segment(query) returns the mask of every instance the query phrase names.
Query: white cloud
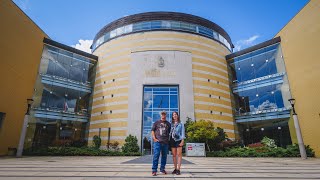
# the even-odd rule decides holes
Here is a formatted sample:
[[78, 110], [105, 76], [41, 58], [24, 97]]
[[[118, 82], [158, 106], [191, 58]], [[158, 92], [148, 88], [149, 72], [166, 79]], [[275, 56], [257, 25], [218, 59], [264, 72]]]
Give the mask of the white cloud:
[[151, 98], [152, 98], [152, 93], [150, 92], [145, 92], [144, 97], [144, 101], [148, 101], [146, 102], [148, 103], [145, 108], [150, 108], [153, 102]]
[[91, 54], [91, 51], [90, 46], [92, 45], [93, 41], [94, 40], [86, 40], [80, 39], [78, 44], [74, 45], [71, 46], [77, 49], [84, 51]]
[[250, 46], [254, 45], [256, 43], [254, 43], [256, 39], [257, 39], [261, 36], [257, 35], [253, 35], [255, 36], [250, 37], [247, 39], [240, 40], [236, 42], [234, 50], [235, 52], [247, 47]]

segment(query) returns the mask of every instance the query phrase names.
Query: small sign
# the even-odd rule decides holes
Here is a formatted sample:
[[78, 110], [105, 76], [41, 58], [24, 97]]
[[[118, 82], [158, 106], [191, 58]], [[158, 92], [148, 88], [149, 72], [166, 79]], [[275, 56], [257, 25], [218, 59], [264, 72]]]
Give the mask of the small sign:
[[161, 56], [158, 60], [158, 67], [162, 68], [163, 66], [164, 68], [165, 63], [164, 65], [164, 60]]
[[205, 153], [205, 143], [187, 143], [186, 146], [186, 156], [197, 156], [199, 157], [203, 156], [202, 157], [206, 156]]

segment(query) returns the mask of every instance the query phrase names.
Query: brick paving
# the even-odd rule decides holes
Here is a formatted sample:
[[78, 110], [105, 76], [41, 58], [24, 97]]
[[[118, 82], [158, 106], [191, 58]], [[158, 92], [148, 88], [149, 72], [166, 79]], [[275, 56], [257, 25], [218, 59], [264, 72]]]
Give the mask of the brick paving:
[[[190, 162], [183, 164], [181, 171], [181, 175], [174, 175], [170, 174], [151, 177], [151, 161], [149, 157], [89, 157], [81, 156], [79, 157], [25, 157], [21, 158], [5, 157], [0, 157], [0, 180], [23, 179], [21, 180], [59, 179], [74, 180], [79, 179], [83, 180], [104, 179], [153, 179], [157, 178], [172, 179], [273, 179], [320, 179], [320, 158], [312, 158], [305, 160], [298, 158], [216, 158], [194, 157], [184, 157], [184, 160]], [[173, 165], [169, 163], [166, 170], [170, 173], [173, 169]]]

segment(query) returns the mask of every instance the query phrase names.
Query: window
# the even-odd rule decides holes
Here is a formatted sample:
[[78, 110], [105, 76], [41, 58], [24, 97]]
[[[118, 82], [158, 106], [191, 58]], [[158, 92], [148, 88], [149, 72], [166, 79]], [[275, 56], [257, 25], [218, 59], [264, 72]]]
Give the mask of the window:
[[1, 130], [3, 122], [5, 117], [5, 113], [1, 112], [0, 113], [0, 130]]
[[199, 29], [199, 33], [204, 35], [210, 37], [214, 38], [213, 33], [214, 32], [210, 29], [200, 26], [198, 27]]
[[173, 112], [175, 112], [175, 111], [179, 113], [179, 90], [178, 86], [144, 86], [143, 93], [143, 128], [142, 132], [144, 141], [143, 141], [145, 147], [150, 150], [150, 147], [145, 145], [151, 142], [151, 136], [150, 136], [152, 124], [156, 121], [160, 119], [160, 112], [164, 109], [167, 113], [167, 121], [171, 122], [171, 117]]
[[152, 21], [151, 24], [151, 29], [160, 29], [161, 27], [161, 21]]
[[209, 28], [190, 23], [175, 21], [157, 20], [153, 20], [155, 21], [149, 21], [139, 22], [120, 27], [111, 31], [107, 32], [98, 39], [93, 45], [93, 49], [95, 49], [101, 44], [106, 41], [110, 39], [127, 33], [143, 31], [159, 29], [165, 29], [180, 30], [192, 32], [200, 34], [219, 41], [232, 51], [230, 43], [224, 37], [213, 30]]

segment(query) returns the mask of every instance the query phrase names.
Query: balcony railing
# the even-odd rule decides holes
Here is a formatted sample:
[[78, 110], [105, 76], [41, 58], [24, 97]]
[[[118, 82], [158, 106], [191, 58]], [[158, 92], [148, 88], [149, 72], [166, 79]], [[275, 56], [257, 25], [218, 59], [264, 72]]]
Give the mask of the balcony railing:
[[64, 111], [63, 109], [55, 108], [49, 108], [33, 107], [34, 115], [37, 118], [42, 118], [53, 119], [64, 120], [75, 121], [88, 122], [89, 118], [90, 115], [88, 114], [86, 109], [82, 109], [82, 110], [78, 112]]

